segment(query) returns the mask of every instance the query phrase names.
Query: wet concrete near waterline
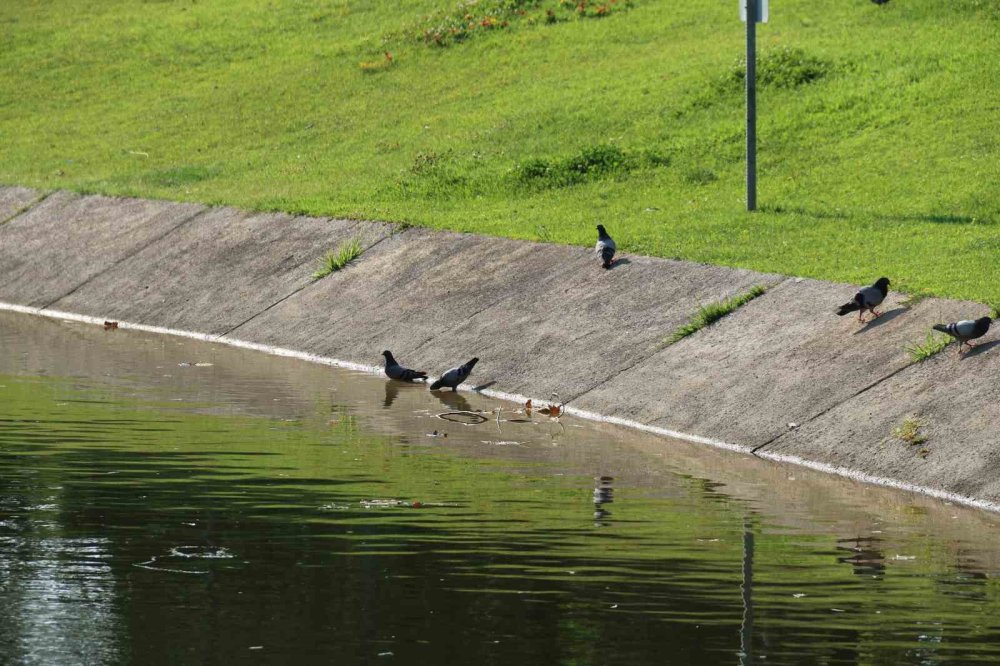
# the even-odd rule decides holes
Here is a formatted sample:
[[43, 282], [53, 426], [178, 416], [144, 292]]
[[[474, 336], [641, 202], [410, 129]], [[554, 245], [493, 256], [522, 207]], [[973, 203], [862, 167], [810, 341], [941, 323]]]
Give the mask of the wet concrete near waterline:
[[802, 469], [569, 418], [556, 420], [468, 392], [434, 394], [417, 385], [184, 339], [0, 312], [0, 663], [525, 663], [638, 664], [653, 663], [986, 663], [1000, 659], [1000, 517]]

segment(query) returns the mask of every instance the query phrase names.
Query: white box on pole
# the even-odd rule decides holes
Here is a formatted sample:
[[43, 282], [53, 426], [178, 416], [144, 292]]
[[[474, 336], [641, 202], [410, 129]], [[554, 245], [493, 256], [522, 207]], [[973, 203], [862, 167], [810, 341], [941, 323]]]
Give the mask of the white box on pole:
[[[756, 0], [756, 15], [758, 23], [764, 23], [768, 22], [768, 10], [769, 0]], [[740, 20], [744, 22], [746, 21], [746, 2], [755, 0], [738, 0], [739, 4]]]

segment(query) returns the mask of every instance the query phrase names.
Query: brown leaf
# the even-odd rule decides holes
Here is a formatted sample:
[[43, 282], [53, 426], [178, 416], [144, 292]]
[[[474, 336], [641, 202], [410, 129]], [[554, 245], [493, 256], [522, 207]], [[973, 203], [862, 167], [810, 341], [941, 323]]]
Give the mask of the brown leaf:
[[116, 321], [105, 321], [104, 323], [104, 327], [106, 330], [117, 329], [119, 325], [120, 324]]

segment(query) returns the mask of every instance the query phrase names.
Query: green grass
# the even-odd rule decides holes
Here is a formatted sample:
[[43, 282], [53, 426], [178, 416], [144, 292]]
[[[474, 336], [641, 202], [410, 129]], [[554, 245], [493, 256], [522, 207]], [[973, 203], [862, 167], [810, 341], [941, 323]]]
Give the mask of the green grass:
[[699, 309], [689, 322], [681, 326], [668, 338], [664, 342], [664, 346], [668, 346], [708, 326], [766, 292], [766, 287], [757, 285], [741, 295], [699, 307]]
[[330, 252], [323, 258], [321, 268], [312, 274], [313, 279], [321, 279], [335, 272], [340, 270], [362, 254], [363, 250], [360, 243], [357, 239], [352, 239], [343, 243], [334, 251]]
[[944, 335], [937, 335], [929, 331], [923, 343], [913, 343], [905, 348], [913, 362], [921, 362], [926, 360], [944, 350], [954, 340], [950, 336]]
[[453, 0], [300, 0], [278, 3], [261, 0], [138, 2], [134, 0], [0, 2], [0, 183], [235, 205], [250, 209], [387, 220], [448, 229], [581, 245], [593, 244], [593, 223], [603, 222], [624, 251], [864, 284], [879, 275], [935, 295], [1000, 303], [995, 257], [1000, 244], [1000, 134], [996, 132], [1000, 70], [1000, 4], [995, 0], [906, 0], [878, 6], [864, 0], [828, 3], [788, 0], [772, 8], [771, 22], [759, 28], [759, 213], [743, 211], [743, 104], [740, 88], [744, 32], [735, 7], [712, 0], [620, 2], [605, 17], [589, 2], [584, 17], [554, 0], [487, 0], [459, 9]]

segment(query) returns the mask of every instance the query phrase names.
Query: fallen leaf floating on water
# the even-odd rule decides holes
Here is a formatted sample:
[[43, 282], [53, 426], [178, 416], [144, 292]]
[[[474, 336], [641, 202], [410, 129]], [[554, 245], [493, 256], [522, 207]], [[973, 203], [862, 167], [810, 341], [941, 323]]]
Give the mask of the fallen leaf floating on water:
[[107, 330], [113, 330], [119, 328], [119, 323], [116, 321], [104, 321], [104, 328]]

